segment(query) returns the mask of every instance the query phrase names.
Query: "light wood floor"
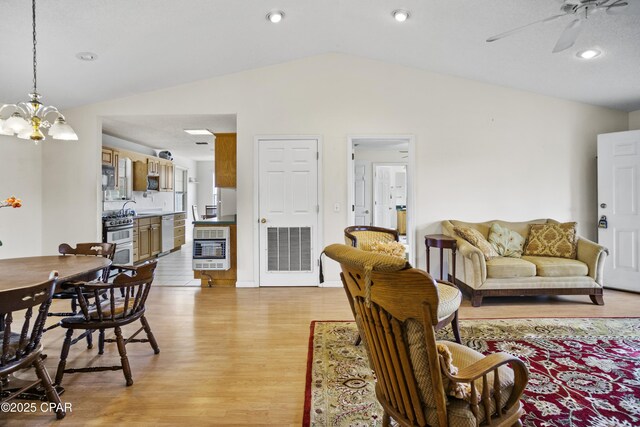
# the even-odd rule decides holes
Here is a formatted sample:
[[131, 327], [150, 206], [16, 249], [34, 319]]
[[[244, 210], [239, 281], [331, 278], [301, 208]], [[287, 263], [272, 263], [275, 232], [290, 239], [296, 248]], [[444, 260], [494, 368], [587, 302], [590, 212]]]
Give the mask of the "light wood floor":
[[[300, 426], [302, 418], [310, 320], [350, 320], [352, 316], [342, 288], [266, 288], [256, 289], [159, 287], [152, 290], [148, 303], [148, 317], [162, 351], [155, 356], [148, 344], [131, 344], [127, 346], [135, 384], [126, 388], [121, 371], [65, 375], [63, 385], [68, 389], [61, 399], [72, 404], [73, 412], [57, 423], [51, 413], [10, 414], [0, 413], [0, 425], [30, 426], [35, 425], [84, 426], [110, 424], [142, 425], [243, 426]], [[473, 309], [466, 300], [461, 310], [461, 318], [576, 317], [640, 317], [640, 295], [605, 290], [605, 306], [594, 306], [586, 296], [543, 298], [486, 298], [482, 307]], [[119, 362], [114, 343], [109, 345], [104, 355], [98, 358], [96, 350], [87, 350], [83, 342], [72, 347], [68, 366], [104, 361], [110, 365]], [[63, 331], [56, 329], [44, 334], [49, 374], [55, 375]]]

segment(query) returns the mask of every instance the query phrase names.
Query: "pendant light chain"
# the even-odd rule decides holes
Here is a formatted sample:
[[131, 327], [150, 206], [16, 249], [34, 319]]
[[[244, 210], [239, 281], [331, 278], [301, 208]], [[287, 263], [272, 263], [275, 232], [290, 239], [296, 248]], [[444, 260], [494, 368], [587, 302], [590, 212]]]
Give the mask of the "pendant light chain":
[[36, 50], [36, 9], [35, 0], [32, 0], [32, 10], [33, 32], [33, 93], [37, 95], [37, 82], [36, 73], [37, 69]]

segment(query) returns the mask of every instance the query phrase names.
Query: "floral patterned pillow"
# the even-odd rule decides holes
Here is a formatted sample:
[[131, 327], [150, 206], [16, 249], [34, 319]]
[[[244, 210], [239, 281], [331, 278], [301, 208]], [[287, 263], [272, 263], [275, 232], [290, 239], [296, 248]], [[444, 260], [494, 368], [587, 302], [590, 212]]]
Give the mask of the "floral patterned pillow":
[[477, 248], [483, 253], [485, 260], [488, 260], [500, 256], [493, 247], [479, 231], [469, 227], [454, 227], [454, 232], [459, 236], [464, 239]]
[[493, 247], [500, 256], [519, 258], [522, 256], [525, 239], [518, 233], [505, 227], [500, 226], [498, 223], [492, 223], [490, 230], [488, 240]]
[[575, 259], [577, 254], [577, 247], [576, 222], [568, 222], [570, 223], [550, 224], [531, 224], [530, 231], [524, 251], [524, 255], [557, 257]]
[[373, 252], [394, 256], [402, 258], [406, 258], [405, 253], [405, 246], [398, 242], [394, 241], [387, 241], [389, 242], [382, 241], [372, 243], [369, 250]]

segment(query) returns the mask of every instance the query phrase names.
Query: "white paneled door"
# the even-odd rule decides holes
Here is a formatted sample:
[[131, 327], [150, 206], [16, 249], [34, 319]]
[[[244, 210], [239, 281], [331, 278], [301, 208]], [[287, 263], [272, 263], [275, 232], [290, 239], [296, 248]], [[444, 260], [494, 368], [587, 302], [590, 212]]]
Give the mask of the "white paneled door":
[[258, 141], [259, 147], [259, 212], [260, 256], [260, 286], [318, 286], [317, 262], [318, 256], [318, 232], [319, 214], [318, 191], [318, 139], [290, 139], [276, 140], [262, 139]]
[[610, 252], [605, 264], [604, 283], [607, 287], [640, 292], [640, 130], [598, 135], [598, 202], [599, 222], [598, 237], [599, 243], [608, 248]]
[[371, 210], [371, 162], [367, 161], [355, 160], [354, 179], [354, 203], [355, 220], [354, 225], [364, 225], [369, 226], [372, 224], [371, 219], [372, 215]]

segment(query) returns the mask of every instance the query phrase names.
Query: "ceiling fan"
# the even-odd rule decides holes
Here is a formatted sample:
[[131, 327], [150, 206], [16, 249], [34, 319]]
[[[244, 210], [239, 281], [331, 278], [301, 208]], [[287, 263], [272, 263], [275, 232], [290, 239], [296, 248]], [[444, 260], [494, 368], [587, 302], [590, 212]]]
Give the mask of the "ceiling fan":
[[561, 13], [528, 24], [499, 34], [491, 37], [486, 40], [488, 42], [493, 42], [521, 31], [535, 24], [549, 22], [563, 17], [568, 16], [573, 18], [566, 27], [560, 36], [553, 50], [553, 54], [570, 48], [574, 44], [582, 29], [583, 23], [592, 15], [603, 11], [611, 15], [625, 14], [630, 12], [629, 3], [634, 0], [564, 0], [560, 9]]

